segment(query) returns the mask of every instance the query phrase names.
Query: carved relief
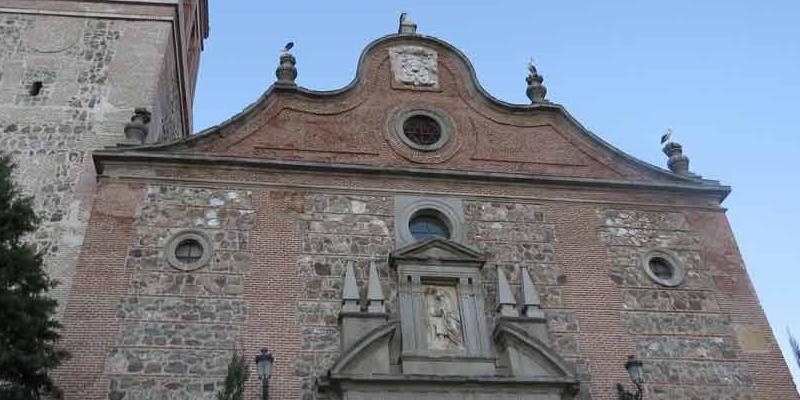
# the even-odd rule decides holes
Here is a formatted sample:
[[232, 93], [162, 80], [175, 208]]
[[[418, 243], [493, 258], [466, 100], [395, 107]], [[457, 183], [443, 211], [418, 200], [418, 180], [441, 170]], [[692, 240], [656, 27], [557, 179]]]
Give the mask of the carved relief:
[[438, 87], [438, 65], [437, 53], [433, 50], [425, 47], [417, 46], [396, 46], [389, 49], [391, 67], [394, 79], [398, 83], [402, 86], [421, 87], [433, 88]]
[[463, 337], [461, 329], [461, 319], [457, 299], [456, 288], [452, 286], [436, 285], [424, 285], [423, 291], [427, 313], [427, 338], [428, 348], [434, 350], [458, 350], [463, 349]]

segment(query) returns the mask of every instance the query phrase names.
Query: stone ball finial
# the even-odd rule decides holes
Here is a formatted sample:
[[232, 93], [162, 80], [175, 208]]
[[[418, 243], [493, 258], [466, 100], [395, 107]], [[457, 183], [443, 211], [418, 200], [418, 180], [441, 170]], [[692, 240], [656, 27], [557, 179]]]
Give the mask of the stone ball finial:
[[543, 76], [539, 74], [532, 60], [528, 64], [529, 75], [525, 78], [528, 85], [526, 90], [526, 94], [531, 101], [532, 104], [546, 102], [545, 98], [547, 91], [546, 87], [542, 84], [543, 80]]
[[145, 108], [136, 108], [130, 122], [125, 125], [124, 132], [127, 144], [132, 144], [137, 145], [144, 144], [149, 132], [149, 125], [152, 116], [150, 111]]
[[289, 86], [296, 86], [295, 80], [297, 76], [296, 59], [289, 51], [294, 45], [294, 42], [289, 42], [282, 51], [279, 60], [279, 65], [276, 70], [277, 83], [280, 85]]
[[417, 30], [417, 24], [407, 18], [407, 13], [403, 12], [400, 16], [399, 26], [398, 31], [399, 34], [415, 34]]

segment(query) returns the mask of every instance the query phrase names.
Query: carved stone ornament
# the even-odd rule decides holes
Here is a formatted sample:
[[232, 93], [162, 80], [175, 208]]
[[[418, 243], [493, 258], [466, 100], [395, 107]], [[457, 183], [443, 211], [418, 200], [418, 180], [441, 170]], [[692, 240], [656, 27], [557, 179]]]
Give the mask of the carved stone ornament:
[[423, 294], [427, 312], [425, 316], [428, 348], [432, 350], [463, 350], [463, 340], [461, 328], [461, 320], [456, 289], [455, 285], [423, 285]]
[[[396, 304], [398, 320], [388, 320], [389, 314], [364, 311], [339, 313], [341, 355], [325, 373], [317, 377], [316, 385], [328, 398], [354, 400], [484, 399], [503, 400], [574, 400], [580, 385], [573, 367], [564, 361], [551, 346], [545, 315], [521, 316], [517, 312], [489, 317], [487, 300], [484, 296], [483, 269], [486, 263], [485, 256], [471, 248], [441, 237], [434, 237], [395, 250], [390, 256], [390, 266], [397, 272], [398, 286]], [[517, 306], [509, 289], [503, 299], [512, 309]], [[531, 294], [525, 297], [531, 306], [539, 303]], [[374, 298], [381, 298], [376, 287]]]
[[438, 57], [436, 51], [426, 47], [418, 46], [404, 45], [402, 46], [396, 46], [389, 49], [391, 66], [394, 82], [396, 87], [405, 88], [426, 88], [435, 89], [439, 87], [438, 74]]

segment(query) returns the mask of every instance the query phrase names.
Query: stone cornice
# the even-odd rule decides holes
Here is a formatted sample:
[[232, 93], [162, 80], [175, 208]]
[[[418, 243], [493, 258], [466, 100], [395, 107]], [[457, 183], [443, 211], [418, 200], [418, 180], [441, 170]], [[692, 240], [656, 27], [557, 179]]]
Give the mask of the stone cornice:
[[604, 179], [550, 176], [508, 173], [410, 167], [380, 166], [266, 159], [246, 157], [218, 156], [200, 154], [115, 150], [94, 151], [93, 158], [98, 176], [104, 174], [108, 164], [185, 165], [220, 166], [255, 169], [346, 174], [397, 176], [498, 183], [515, 183], [564, 187], [573, 187], [653, 191], [669, 193], [679, 193], [714, 196], [721, 203], [730, 192], [730, 187], [711, 181], [681, 181], [673, 182], [616, 180]]

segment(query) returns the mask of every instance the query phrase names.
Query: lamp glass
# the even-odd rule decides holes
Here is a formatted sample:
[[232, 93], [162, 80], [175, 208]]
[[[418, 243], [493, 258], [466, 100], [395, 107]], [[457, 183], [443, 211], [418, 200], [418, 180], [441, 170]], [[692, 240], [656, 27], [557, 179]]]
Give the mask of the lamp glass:
[[273, 356], [269, 355], [262, 355], [258, 357], [257, 364], [259, 377], [262, 379], [270, 379], [271, 370], [273, 362]]
[[632, 380], [637, 383], [642, 383], [643, 379], [642, 362], [635, 358], [635, 356], [629, 356], [628, 360], [625, 365], [625, 367], [629, 374]]

